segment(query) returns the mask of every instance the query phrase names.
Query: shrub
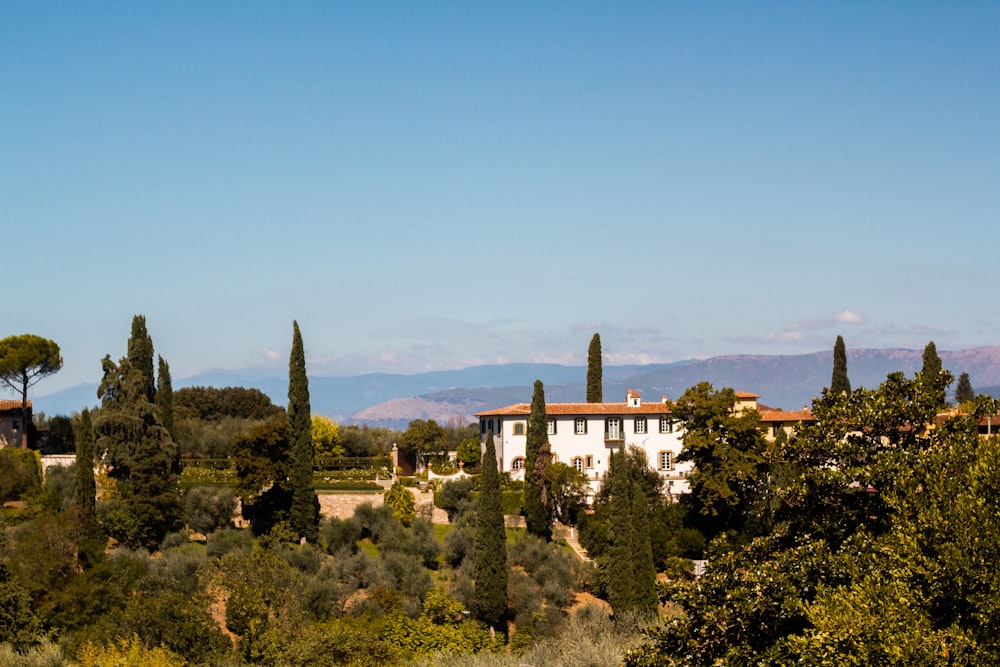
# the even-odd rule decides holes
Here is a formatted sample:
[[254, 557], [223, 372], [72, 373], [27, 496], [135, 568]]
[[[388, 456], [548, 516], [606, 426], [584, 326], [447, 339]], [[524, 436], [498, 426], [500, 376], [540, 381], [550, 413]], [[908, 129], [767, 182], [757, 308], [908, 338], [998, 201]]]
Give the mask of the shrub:
[[228, 488], [210, 487], [201, 486], [188, 489], [184, 496], [184, 512], [186, 524], [197, 532], [207, 535], [219, 528], [231, 526], [236, 506], [236, 501], [232, 491]]
[[36, 451], [16, 447], [5, 447], [0, 450], [0, 503], [9, 501], [22, 499], [30, 491], [36, 491], [41, 487], [42, 479], [42, 473], [41, 462]]
[[406, 526], [410, 525], [414, 519], [416, 514], [415, 507], [415, 501], [412, 493], [399, 482], [395, 482], [392, 486], [385, 494], [385, 505], [389, 507], [397, 521]]
[[319, 534], [320, 543], [331, 555], [346, 549], [352, 553], [357, 551], [357, 541], [361, 539], [362, 531], [358, 522], [353, 518], [343, 519], [332, 517], [321, 523]]
[[221, 528], [208, 536], [206, 544], [206, 554], [210, 557], [220, 557], [233, 552], [244, 554], [248, 554], [252, 548], [253, 537], [250, 531], [245, 529]]

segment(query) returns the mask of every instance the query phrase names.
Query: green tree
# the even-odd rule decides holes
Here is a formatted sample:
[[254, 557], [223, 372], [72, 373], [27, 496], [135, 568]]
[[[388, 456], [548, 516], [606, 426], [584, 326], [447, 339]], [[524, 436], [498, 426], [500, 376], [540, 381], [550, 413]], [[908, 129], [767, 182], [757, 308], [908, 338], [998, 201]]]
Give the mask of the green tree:
[[480, 495], [477, 509], [475, 543], [475, 606], [476, 618], [506, 635], [506, 622], [508, 591], [508, 573], [506, 541], [499, 474], [493, 435], [491, 430], [487, 436], [480, 481]]
[[528, 532], [545, 540], [551, 539], [551, 515], [548, 503], [548, 484], [547, 473], [551, 460], [551, 451], [547, 435], [548, 428], [543, 383], [539, 380], [535, 380], [531, 408], [527, 426], [525, 450], [525, 513]]
[[426, 461], [435, 460], [439, 462], [447, 452], [447, 440], [444, 428], [433, 419], [428, 420], [416, 419], [410, 422], [406, 430], [400, 437], [400, 444], [407, 448], [416, 452]]
[[27, 397], [28, 389], [42, 379], [57, 372], [62, 368], [63, 363], [59, 347], [54, 341], [31, 334], [7, 336], [0, 341], [0, 379], [21, 396], [22, 430], [22, 438], [21, 447], [28, 448], [28, 435], [31, 423]]
[[152, 382], [152, 342], [147, 331], [144, 317], [136, 315], [133, 320], [132, 331], [136, 339], [130, 339], [128, 345], [129, 354], [116, 365], [107, 354], [102, 361], [104, 374], [97, 393], [103, 402], [94, 423], [97, 455], [109, 465], [109, 474], [116, 482], [116, 494], [112, 495], [103, 522], [108, 533], [127, 546], [154, 549], [167, 533], [182, 526], [183, 513], [175, 469], [176, 445], [158, 418], [154, 403], [155, 391]]
[[40, 641], [42, 634], [42, 624], [32, 608], [30, 595], [12, 576], [6, 564], [0, 560], [0, 644], [9, 643], [16, 651], [23, 652]]
[[162, 356], [158, 356], [157, 386], [155, 393], [155, 404], [158, 409], [158, 418], [163, 426], [173, 438], [175, 434], [174, 427], [173, 394], [171, 377], [168, 363], [164, 360]]
[[847, 372], [847, 365], [846, 348], [842, 336], [838, 335], [835, 344], [833, 356], [833, 369], [830, 387], [830, 391], [834, 393], [851, 393], [851, 386]]
[[599, 403], [603, 402], [603, 385], [602, 358], [601, 342], [599, 333], [595, 333], [590, 342], [588, 352], [588, 363], [587, 380], [586, 399], [588, 403]]
[[291, 488], [291, 452], [289, 446], [287, 420], [282, 416], [255, 426], [234, 438], [232, 456], [237, 478], [235, 490], [242, 502], [244, 516], [250, 523], [252, 531], [257, 535], [268, 534], [276, 525], [289, 522], [292, 493]]
[[575, 525], [578, 517], [587, 506], [587, 497], [590, 491], [589, 481], [586, 475], [575, 468], [562, 462], [553, 462], [548, 469], [549, 503], [552, 516], [561, 523], [568, 525]]
[[140, 390], [145, 396], [145, 400], [150, 403], [155, 403], [156, 388], [154, 374], [154, 350], [151, 337], [148, 332], [144, 315], [135, 315], [132, 322], [131, 334], [128, 343], [127, 356], [132, 368], [136, 370]]
[[602, 565], [607, 574], [607, 592], [609, 602], [616, 617], [631, 612], [650, 614], [656, 610], [655, 575], [649, 529], [650, 516], [648, 498], [643, 488], [642, 471], [634, 464], [637, 458], [628, 456], [623, 448], [612, 453], [610, 470], [607, 481], [610, 509], [610, 520], [608, 532], [608, 551]]
[[971, 401], [975, 398], [975, 393], [973, 389], [969, 375], [966, 371], [960, 374], [957, 382], [955, 394], [955, 399], [957, 403], [962, 404]]
[[76, 455], [74, 497], [74, 501], [85, 520], [92, 521], [96, 515], [96, 482], [94, 474], [95, 457], [94, 453], [95, 445], [92, 421], [89, 409], [85, 408], [81, 411], [79, 432], [76, 441]]
[[394, 517], [398, 521], [405, 526], [409, 526], [413, 521], [416, 515], [415, 502], [413, 494], [400, 482], [396, 481], [385, 494], [385, 505], [391, 509]]
[[300, 537], [312, 541], [316, 540], [319, 518], [318, 499], [314, 491], [313, 474], [314, 450], [312, 440], [311, 412], [304, 349], [298, 323], [293, 321], [293, 341], [289, 364], [288, 415], [288, 436], [291, 448], [292, 503], [290, 510], [291, 529]]
[[766, 481], [768, 477], [769, 449], [760, 428], [760, 415], [756, 410], [735, 411], [736, 395], [732, 389], [715, 390], [709, 383], [703, 382], [686, 390], [673, 407], [684, 420], [683, 449], [677, 460], [693, 462], [694, 466], [689, 478], [692, 504], [699, 515], [703, 530], [709, 537], [731, 530], [742, 532], [748, 529], [753, 518], [759, 515], [759, 504], [766, 501]]
[[943, 382], [942, 377], [943, 368], [941, 359], [937, 352], [935, 343], [931, 340], [925, 347], [922, 358], [922, 366], [920, 374], [922, 384], [930, 400], [935, 401], [938, 408], [946, 406], [946, 392], [947, 382]]

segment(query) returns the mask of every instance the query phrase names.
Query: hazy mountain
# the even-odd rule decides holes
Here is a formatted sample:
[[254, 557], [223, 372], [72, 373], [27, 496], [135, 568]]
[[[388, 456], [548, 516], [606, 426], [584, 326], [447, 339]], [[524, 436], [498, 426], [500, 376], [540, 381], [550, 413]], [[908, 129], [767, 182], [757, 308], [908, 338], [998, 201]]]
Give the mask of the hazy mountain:
[[[357, 422], [399, 427], [416, 418], [446, 421], [458, 417], [469, 417], [480, 411], [531, 400], [533, 380], [540, 379], [545, 383], [547, 401], [585, 401], [586, 367], [520, 363], [408, 375], [381, 373], [341, 377], [309, 377], [312, 409], [344, 423]], [[811, 402], [831, 380], [833, 350], [803, 355], [732, 355], [666, 364], [604, 367], [604, 397], [606, 401], [624, 400], [627, 389], [640, 391], [645, 400], [659, 400], [663, 393], [672, 399], [700, 381], [758, 393], [762, 404], [793, 410]], [[848, 350], [848, 373], [853, 387], [879, 385], [891, 371], [901, 371], [911, 376], [922, 364], [922, 350], [888, 349]], [[993, 394], [1000, 383], [1000, 346], [940, 352], [944, 367], [956, 374], [968, 372], [975, 391]], [[281, 406], [287, 402], [287, 378], [258, 371], [216, 371], [175, 381], [175, 388], [190, 386], [239, 386], [259, 388]], [[36, 410], [50, 415], [68, 414], [96, 404], [96, 384], [78, 386], [33, 399]]]

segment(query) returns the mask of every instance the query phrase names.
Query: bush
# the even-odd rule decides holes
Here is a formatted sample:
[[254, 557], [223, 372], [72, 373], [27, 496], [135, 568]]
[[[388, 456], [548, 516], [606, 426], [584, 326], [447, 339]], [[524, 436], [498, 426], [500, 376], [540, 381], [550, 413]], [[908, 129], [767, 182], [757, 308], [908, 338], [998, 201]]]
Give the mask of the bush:
[[501, 495], [501, 502], [504, 514], [516, 516], [523, 513], [524, 496], [523, 491], [503, 491]]
[[415, 507], [415, 501], [412, 493], [399, 482], [395, 482], [392, 486], [385, 494], [385, 505], [391, 508], [394, 517], [402, 524], [407, 526], [411, 524], [414, 519], [416, 514]]
[[250, 552], [253, 542], [253, 537], [250, 531], [245, 529], [221, 528], [208, 536], [206, 544], [206, 554], [210, 557], [221, 557], [229, 553], [235, 552], [246, 555]]
[[362, 530], [360, 524], [353, 518], [343, 519], [332, 517], [323, 522], [320, 527], [319, 536], [320, 544], [331, 554], [338, 553], [345, 549], [352, 553], [357, 551], [357, 541], [361, 539]]
[[236, 506], [236, 500], [231, 490], [227, 488], [209, 487], [200, 486], [188, 489], [184, 496], [183, 503], [185, 520], [188, 526], [198, 532], [207, 535], [219, 528], [231, 526]]
[[65, 663], [65, 659], [59, 646], [48, 641], [24, 651], [18, 651], [10, 644], [0, 644], [0, 667], [62, 667]]
[[0, 448], [0, 503], [9, 501], [22, 499], [31, 491], [36, 491], [40, 489], [42, 481], [42, 469], [40, 459], [36, 451], [15, 447]]

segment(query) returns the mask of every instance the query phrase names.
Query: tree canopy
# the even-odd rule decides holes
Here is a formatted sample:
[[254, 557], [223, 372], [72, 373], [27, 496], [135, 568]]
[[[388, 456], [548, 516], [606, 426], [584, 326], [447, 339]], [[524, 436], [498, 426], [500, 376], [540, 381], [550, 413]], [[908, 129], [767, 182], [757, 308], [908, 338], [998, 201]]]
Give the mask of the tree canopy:
[[595, 333], [590, 342], [588, 350], [588, 364], [586, 394], [586, 399], [588, 403], [601, 403], [603, 400], [603, 384], [602, 355], [601, 342], [599, 333]]
[[851, 393], [851, 386], [847, 372], [847, 368], [846, 347], [842, 336], [838, 335], [835, 343], [833, 355], [833, 369], [830, 387], [830, 391], [834, 393]]

